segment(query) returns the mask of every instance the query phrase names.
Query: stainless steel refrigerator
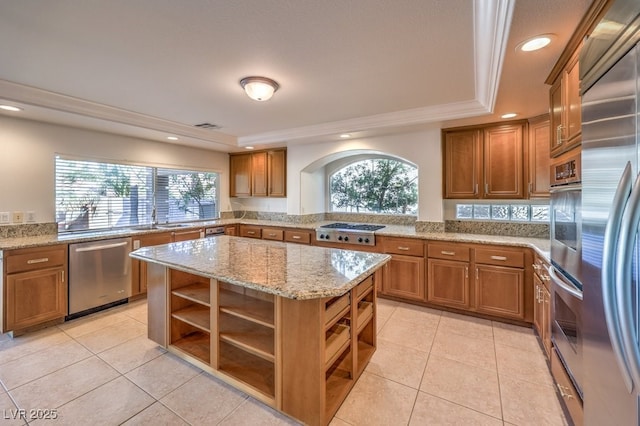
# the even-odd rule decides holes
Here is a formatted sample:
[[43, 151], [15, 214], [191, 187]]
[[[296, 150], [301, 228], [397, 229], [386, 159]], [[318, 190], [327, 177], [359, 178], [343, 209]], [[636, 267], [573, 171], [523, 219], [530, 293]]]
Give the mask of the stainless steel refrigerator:
[[582, 271], [583, 283], [582, 336], [584, 416], [586, 425], [640, 425], [638, 406], [640, 395], [640, 352], [638, 336], [640, 325], [640, 290], [638, 225], [640, 221], [640, 180], [639, 176], [640, 140], [639, 96], [640, 84], [640, 0], [618, 0], [612, 7], [585, 44], [580, 60], [582, 83]]

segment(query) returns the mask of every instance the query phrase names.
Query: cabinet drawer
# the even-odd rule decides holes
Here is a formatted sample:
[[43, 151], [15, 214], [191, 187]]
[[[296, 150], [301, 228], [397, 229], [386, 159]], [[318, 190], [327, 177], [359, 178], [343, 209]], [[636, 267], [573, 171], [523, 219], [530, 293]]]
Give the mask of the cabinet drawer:
[[374, 277], [370, 276], [356, 286], [355, 291], [356, 300], [360, 300], [368, 291], [370, 289], [373, 287], [373, 278]]
[[383, 238], [383, 253], [398, 254], [412, 256], [417, 256], [424, 257], [424, 241], [420, 240], [399, 238]]
[[261, 228], [257, 226], [240, 225], [240, 237], [258, 238], [262, 238]]
[[556, 389], [560, 395], [562, 400], [566, 407], [575, 425], [582, 425], [584, 417], [582, 402], [559, 358], [554, 347], [551, 353], [551, 371], [556, 385]]
[[283, 239], [284, 231], [280, 229], [268, 228], [263, 228], [262, 231], [262, 238], [268, 240], [273, 240], [282, 241]]
[[434, 244], [430, 243], [428, 246], [428, 257], [431, 258], [451, 260], [462, 261], [469, 261], [469, 248], [467, 247], [454, 244]]
[[56, 266], [65, 265], [66, 261], [66, 246], [59, 246], [55, 247], [50, 247], [34, 249], [12, 251], [8, 253], [5, 260], [6, 264], [6, 273], [9, 274], [47, 268]]
[[284, 233], [284, 241], [289, 242], [293, 242], [306, 244], [310, 244], [311, 236], [310, 232], [304, 231], [285, 230]]
[[508, 251], [501, 249], [491, 249], [479, 248], [475, 250], [475, 262], [478, 264], [483, 264], [513, 267], [524, 268], [524, 251]]

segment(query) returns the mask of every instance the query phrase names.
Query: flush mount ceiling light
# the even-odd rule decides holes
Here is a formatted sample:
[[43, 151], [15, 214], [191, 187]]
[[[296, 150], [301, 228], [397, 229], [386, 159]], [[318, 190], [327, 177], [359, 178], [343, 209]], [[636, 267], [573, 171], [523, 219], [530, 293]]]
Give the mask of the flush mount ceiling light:
[[245, 146], [245, 149], [248, 150], [252, 150], [255, 148], [252, 146]]
[[341, 134], [340, 137], [340, 138], [344, 138], [344, 139], [352, 137], [351, 136], [351, 135], [347, 133], [343, 133], [345, 134]]
[[168, 136], [167, 139], [169, 140], [176, 141], [180, 138], [173, 136]]
[[17, 112], [22, 111], [22, 108], [17, 107], [12, 105], [0, 105], [0, 109], [13, 112]]
[[515, 113], [506, 113], [501, 116], [502, 119], [507, 119], [516, 117], [518, 115]]
[[265, 101], [270, 99], [274, 93], [279, 88], [279, 84], [273, 80], [265, 77], [246, 77], [240, 80], [240, 83], [249, 97], [257, 101]]
[[552, 34], [542, 34], [528, 39], [520, 43], [516, 48], [517, 51], [521, 51], [528, 52], [538, 50], [544, 48], [556, 37]]

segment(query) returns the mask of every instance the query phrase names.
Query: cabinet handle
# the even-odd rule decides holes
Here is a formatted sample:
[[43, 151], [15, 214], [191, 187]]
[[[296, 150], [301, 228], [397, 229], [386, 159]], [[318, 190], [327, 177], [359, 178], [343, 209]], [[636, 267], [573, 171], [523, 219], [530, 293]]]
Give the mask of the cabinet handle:
[[478, 185], [476, 182], [474, 190], [474, 195], [477, 195], [478, 193]]
[[479, 271], [477, 267], [475, 269], [475, 277], [477, 281], [479, 278]]
[[44, 257], [46, 258], [30, 259], [27, 262], [27, 264], [34, 264], [48, 262], [49, 260], [49, 258], [48, 258]]
[[536, 285], [536, 299], [538, 303], [540, 303], [542, 302], [541, 297], [541, 290], [539, 285]]
[[530, 182], [528, 186], [528, 190], [530, 196], [531, 195], [533, 191], [533, 183]]
[[247, 231], [247, 234], [251, 235], [255, 235], [255, 231]]
[[469, 267], [465, 266], [465, 279], [468, 279], [468, 268]]
[[409, 247], [398, 246], [397, 248], [398, 250], [407, 251], [409, 250]]
[[489, 194], [489, 186], [486, 182], [485, 184], [485, 195], [488, 194]]
[[572, 399], [573, 397], [573, 395], [569, 393], [568, 392], [568, 388], [556, 383], [557, 388], [558, 388], [560, 393], [563, 398]]
[[455, 252], [453, 251], [441, 251], [441, 254], [444, 255], [451, 256], [455, 256]]
[[64, 284], [65, 280], [65, 272], [63, 269], [61, 272], [61, 280]]
[[535, 263], [533, 264], [532, 265], [533, 269], [538, 270], [542, 269], [541, 268], [540, 265], [539, 265]]
[[271, 233], [267, 235], [270, 237], [274, 237], [277, 235], [275, 233]]
[[292, 239], [296, 239], [297, 240], [301, 239], [301, 236], [297, 235], [293, 235], [292, 238]]
[[562, 125], [558, 125], [556, 131], [556, 145], [561, 145], [563, 141], [562, 140], [562, 133], [563, 127]]
[[505, 261], [507, 260], [507, 257], [503, 256], [492, 255], [491, 258], [492, 260]]

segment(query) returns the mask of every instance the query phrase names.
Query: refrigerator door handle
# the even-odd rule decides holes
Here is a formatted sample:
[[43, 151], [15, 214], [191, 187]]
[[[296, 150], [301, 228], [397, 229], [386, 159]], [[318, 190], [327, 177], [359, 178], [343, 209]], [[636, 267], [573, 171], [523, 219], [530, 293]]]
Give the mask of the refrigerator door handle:
[[633, 265], [634, 245], [640, 219], [640, 175], [638, 175], [623, 214], [619, 236], [619, 242], [616, 252], [615, 289], [621, 337], [625, 357], [631, 373], [632, 381], [636, 386], [640, 384], [640, 351], [636, 343], [638, 339], [638, 331], [634, 323], [632, 290], [631, 281], [631, 270]]
[[621, 222], [626, 203], [631, 192], [632, 176], [631, 162], [627, 162], [614, 196], [610, 216], [607, 222], [604, 235], [602, 258], [602, 271], [601, 275], [603, 304], [607, 327], [613, 351], [626, 387], [629, 393], [634, 389], [627, 360], [624, 354], [616, 297], [615, 263], [616, 247], [620, 234]]

